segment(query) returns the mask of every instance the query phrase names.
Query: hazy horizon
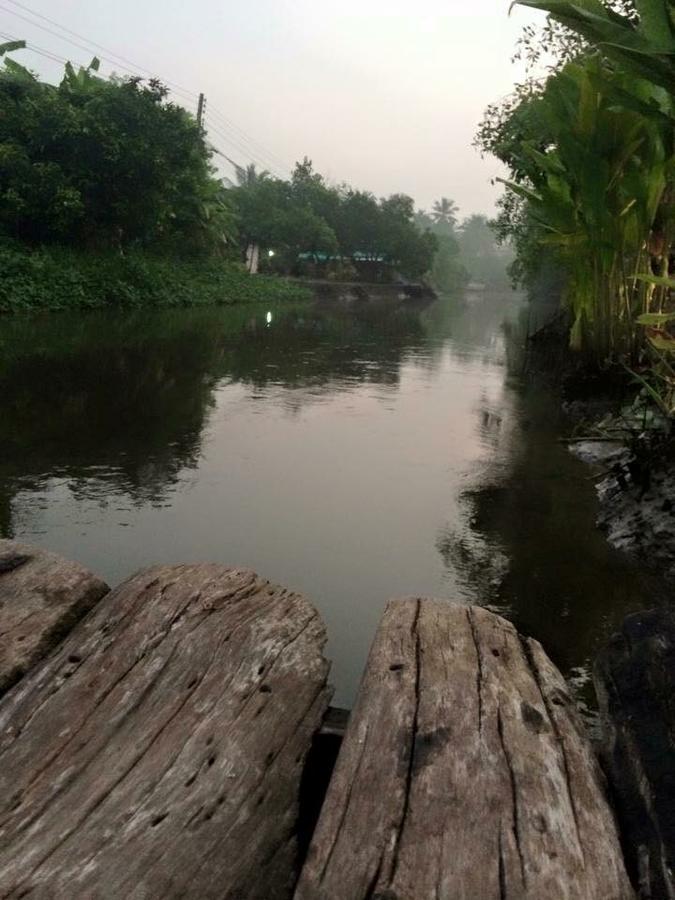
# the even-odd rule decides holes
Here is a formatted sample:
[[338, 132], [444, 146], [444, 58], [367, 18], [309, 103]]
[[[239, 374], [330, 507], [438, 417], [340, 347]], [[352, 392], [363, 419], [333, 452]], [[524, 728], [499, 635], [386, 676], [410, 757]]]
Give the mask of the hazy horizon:
[[[497, 0], [474, 0], [469, 9], [432, 0], [417, 14], [401, 0], [386, 3], [324, 0], [320, 5], [306, 0], [261, 0], [256, 9], [210, 0], [189, 6], [175, 2], [118, 0], [114, 5], [98, 0], [20, 0], [4, 0], [0, 9], [0, 32], [23, 39], [56, 56], [87, 64], [97, 44], [181, 87], [173, 99], [195, 110], [197, 92], [206, 94], [206, 124], [212, 144], [241, 165], [250, 161], [286, 176], [293, 162], [306, 155], [331, 182], [346, 182], [381, 196], [396, 192], [411, 194], [420, 208], [427, 208], [442, 195], [456, 200], [462, 217], [478, 212], [492, 214], [500, 188], [489, 181], [503, 172], [495, 159], [482, 160], [471, 143], [486, 104], [508, 93], [524, 69], [510, 62], [521, 27], [542, 17], [517, 7], [509, 18], [508, 3]], [[15, 59], [52, 81], [59, 76], [63, 64], [28, 50], [15, 53]], [[52, 23], [33, 17], [32, 10], [87, 39], [62, 34]], [[130, 73], [103, 60], [102, 72]]]

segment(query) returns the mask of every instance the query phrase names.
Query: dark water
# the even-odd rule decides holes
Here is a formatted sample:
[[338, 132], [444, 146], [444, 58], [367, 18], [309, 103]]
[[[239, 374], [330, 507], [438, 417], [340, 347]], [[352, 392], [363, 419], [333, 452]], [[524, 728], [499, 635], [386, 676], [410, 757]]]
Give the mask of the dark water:
[[383, 603], [391, 595], [429, 594], [487, 604], [509, 614], [524, 631], [539, 638], [568, 676], [582, 684], [595, 647], [624, 614], [653, 599], [652, 582], [611, 550], [593, 526], [594, 496], [586, 467], [572, 458], [557, 440], [560, 424], [551, 397], [507, 373], [503, 320], [517, 316], [518, 302], [514, 296], [440, 301], [428, 307], [223, 308], [0, 320], [0, 534], [33, 541], [82, 562], [114, 584], [138, 568], [152, 563], [204, 560], [247, 566], [314, 599], [328, 627], [337, 704], [350, 704]]

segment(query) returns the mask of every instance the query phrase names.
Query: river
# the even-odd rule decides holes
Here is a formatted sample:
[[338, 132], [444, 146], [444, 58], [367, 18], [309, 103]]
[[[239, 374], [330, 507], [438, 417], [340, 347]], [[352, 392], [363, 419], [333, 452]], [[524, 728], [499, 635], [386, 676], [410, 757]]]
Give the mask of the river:
[[540, 639], [582, 698], [587, 698], [588, 664], [597, 646], [626, 613], [646, 604], [658, 589], [649, 577], [610, 548], [594, 526], [595, 498], [588, 470], [559, 443], [561, 424], [556, 402], [545, 388], [532, 386], [511, 365], [503, 322], [517, 320], [521, 301], [513, 294], [442, 299], [429, 305], [230, 307], [4, 318], [0, 322], [0, 535], [33, 542], [82, 562], [114, 585], [138, 568], [155, 563], [205, 560], [252, 568], [272, 580], [301, 591], [313, 600], [327, 624], [337, 705], [351, 705], [382, 605], [390, 595], [432, 595], [487, 605], [511, 617], [523, 631]]

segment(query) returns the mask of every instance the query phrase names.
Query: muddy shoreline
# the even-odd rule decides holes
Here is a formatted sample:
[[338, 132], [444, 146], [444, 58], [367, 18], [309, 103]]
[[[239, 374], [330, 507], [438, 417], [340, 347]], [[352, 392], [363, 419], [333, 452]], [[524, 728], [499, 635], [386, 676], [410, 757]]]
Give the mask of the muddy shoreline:
[[599, 504], [597, 525], [604, 533], [612, 546], [636, 558], [643, 564], [675, 579], [675, 463], [662, 460], [651, 469], [647, 483], [641, 483], [635, 474], [635, 455], [625, 443], [588, 440], [569, 444], [569, 450], [591, 467], [591, 474], [597, 476], [595, 487]]
[[571, 356], [567, 343], [568, 323], [563, 315], [528, 337], [525, 367], [528, 378], [547, 382], [558, 395], [567, 431], [560, 437], [571, 453], [589, 466], [589, 480], [593, 481], [598, 503], [596, 525], [604, 534], [609, 544], [645, 568], [669, 580], [675, 578], [675, 437], [671, 424], [659, 419], [649, 405], [639, 399], [626, 374], [618, 368], [604, 372], [591, 372]]

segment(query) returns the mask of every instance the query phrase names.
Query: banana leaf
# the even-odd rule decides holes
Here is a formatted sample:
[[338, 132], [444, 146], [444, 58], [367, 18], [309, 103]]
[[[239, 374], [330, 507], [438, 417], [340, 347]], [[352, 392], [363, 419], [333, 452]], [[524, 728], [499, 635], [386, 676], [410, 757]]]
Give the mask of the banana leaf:
[[641, 325], [659, 327], [672, 321], [675, 321], [675, 313], [646, 313], [639, 316], [636, 320], [637, 323]]
[[25, 49], [26, 45], [26, 40], [16, 40], [3, 43], [0, 43], [0, 57], [9, 52], [20, 49]]

